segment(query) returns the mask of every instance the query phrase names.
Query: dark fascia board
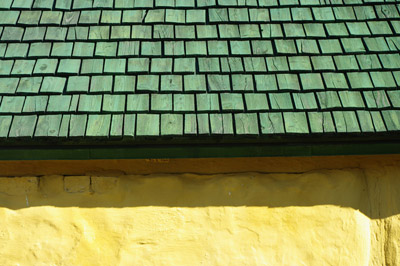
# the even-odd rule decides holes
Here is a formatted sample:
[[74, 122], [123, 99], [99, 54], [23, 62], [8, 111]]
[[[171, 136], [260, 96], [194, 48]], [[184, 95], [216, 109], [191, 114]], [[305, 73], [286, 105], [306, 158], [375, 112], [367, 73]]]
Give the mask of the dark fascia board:
[[392, 141], [384, 142], [381, 141], [377, 142], [363, 142], [309, 143], [268, 144], [264, 143], [240, 144], [201, 144], [169, 145], [148, 145], [114, 146], [48, 146], [0, 147], [0, 160], [85, 160], [108, 159], [162, 159], [167, 158], [171, 159], [178, 158], [223, 158], [246, 157], [262, 157], [317, 156], [355, 155], [400, 154], [400, 141]]

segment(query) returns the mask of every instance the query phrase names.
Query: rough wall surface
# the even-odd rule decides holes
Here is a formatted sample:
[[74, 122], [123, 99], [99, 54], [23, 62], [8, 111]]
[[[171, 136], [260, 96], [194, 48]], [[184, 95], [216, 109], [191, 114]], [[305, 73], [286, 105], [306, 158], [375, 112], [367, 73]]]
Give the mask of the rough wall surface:
[[204, 175], [186, 174], [182, 175], [114, 176], [49, 176], [10, 178], [0, 178], [0, 265], [208, 265], [400, 265], [400, 167], [382, 165], [369, 168], [322, 170], [300, 173], [242, 173], [222, 175]]

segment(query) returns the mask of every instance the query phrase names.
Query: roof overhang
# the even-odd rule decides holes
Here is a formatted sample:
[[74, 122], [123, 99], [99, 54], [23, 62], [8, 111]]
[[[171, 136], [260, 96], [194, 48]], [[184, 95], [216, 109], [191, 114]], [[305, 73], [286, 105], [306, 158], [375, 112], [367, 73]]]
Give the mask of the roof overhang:
[[197, 141], [192, 143], [186, 142], [173, 144], [152, 142], [154, 144], [142, 143], [131, 144], [111, 143], [104, 144], [73, 145], [75, 144], [63, 145], [54, 143], [45, 145], [31, 145], [27, 146], [17, 145], [12, 145], [0, 147], [0, 160], [85, 160], [118, 159], [191, 158], [224, 158], [247, 157], [273, 157], [316, 156], [351, 155], [363, 155], [396, 154], [400, 154], [400, 142], [397, 138], [382, 140], [371, 140], [369, 139], [357, 140], [349, 138], [348, 140], [322, 141], [314, 141], [302, 142], [298, 140], [294, 140], [289, 142], [262, 142], [254, 140], [246, 143], [230, 142], [209, 143]]

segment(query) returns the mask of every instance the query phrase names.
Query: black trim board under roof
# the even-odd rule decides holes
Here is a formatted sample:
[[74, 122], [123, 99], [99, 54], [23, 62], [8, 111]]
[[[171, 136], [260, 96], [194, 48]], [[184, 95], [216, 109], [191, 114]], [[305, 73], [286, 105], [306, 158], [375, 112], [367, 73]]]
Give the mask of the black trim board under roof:
[[397, 137], [381, 139], [382, 140], [364, 138], [364, 139], [348, 137], [346, 142], [343, 138], [326, 140], [316, 139], [304, 143], [304, 139], [294, 138], [289, 142], [287, 138], [280, 140], [259, 142], [255, 138], [246, 142], [240, 141], [233, 142], [225, 141], [221, 141], [212, 143], [198, 140], [175, 142], [167, 141], [155, 145], [156, 141], [150, 139], [134, 145], [127, 143], [121, 145], [121, 142], [114, 143], [110, 142], [103, 143], [97, 140], [92, 141], [92, 144], [77, 144], [61, 145], [54, 143], [50, 143], [39, 145], [14, 145], [4, 146], [0, 148], [0, 160], [86, 160], [109, 159], [152, 159], [175, 158], [224, 158], [247, 157], [276, 157], [299, 156], [325, 156], [348, 155], [365, 155], [396, 154], [400, 154], [400, 141]]

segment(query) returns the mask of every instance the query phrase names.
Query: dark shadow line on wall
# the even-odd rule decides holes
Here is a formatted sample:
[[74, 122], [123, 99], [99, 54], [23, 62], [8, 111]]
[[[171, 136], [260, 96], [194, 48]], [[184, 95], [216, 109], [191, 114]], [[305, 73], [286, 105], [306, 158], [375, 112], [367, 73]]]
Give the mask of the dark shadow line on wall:
[[246, 173], [208, 176], [190, 175], [172, 175], [105, 177], [69, 177], [57, 176], [42, 178], [9, 178], [9, 183], [0, 184], [0, 207], [15, 210], [28, 208], [49, 206], [63, 208], [71, 207], [86, 208], [128, 208], [157, 206], [161, 207], [202, 208], [223, 206], [228, 207], [261, 207], [276, 208], [326, 206], [335, 206], [339, 208], [349, 208], [356, 210], [371, 218], [384, 218], [400, 214], [400, 179], [395, 177], [400, 174], [400, 167], [388, 166], [381, 169], [370, 170], [358, 169], [317, 170], [299, 174], [288, 173], [274, 174]]

